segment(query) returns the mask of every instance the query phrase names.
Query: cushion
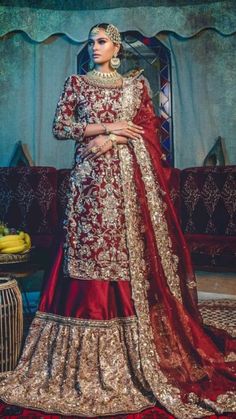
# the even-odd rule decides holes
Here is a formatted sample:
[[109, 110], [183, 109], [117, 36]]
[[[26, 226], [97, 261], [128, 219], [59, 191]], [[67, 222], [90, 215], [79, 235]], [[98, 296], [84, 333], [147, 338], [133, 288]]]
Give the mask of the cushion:
[[182, 228], [185, 233], [198, 234], [206, 234], [220, 236], [236, 236], [236, 166], [227, 166], [219, 167], [198, 167], [185, 169], [181, 171], [181, 212]]
[[21, 230], [27, 231], [33, 238], [41, 235], [41, 243], [44, 235], [46, 242], [50, 241], [50, 237], [54, 234], [57, 228], [58, 219], [57, 212], [57, 202], [56, 198], [57, 192], [57, 172], [55, 168], [47, 167], [21, 167], [4, 168], [0, 168], [0, 219], [10, 227], [14, 227]]
[[204, 269], [211, 270], [224, 271], [236, 271], [236, 237], [208, 235], [189, 234], [185, 234], [185, 237], [189, 246], [191, 254], [194, 267]]

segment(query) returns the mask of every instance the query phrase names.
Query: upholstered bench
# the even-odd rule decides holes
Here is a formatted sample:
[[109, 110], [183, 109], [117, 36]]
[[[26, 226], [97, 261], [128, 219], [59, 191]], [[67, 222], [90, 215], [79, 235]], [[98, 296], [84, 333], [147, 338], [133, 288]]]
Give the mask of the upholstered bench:
[[203, 269], [232, 271], [236, 271], [236, 166], [219, 167], [197, 167], [185, 169], [181, 171], [180, 176], [181, 225], [190, 248], [193, 262], [195, 267]]
[[[184, 233], [190, 248], [194, 265], [198, 269], [236, 271], [236, 166], [227, 166], [225, 167], [195, 167], [182, 170], [166, 168], [166, 175], [172, 199]], [[10, 226], [25, 230], [31, 235], [33, 244], [37, 250], [37, 254], [47, 255], [57, 231], [63, 218], [67, 200], [67, 192], [70, 173], [70, 169], [57, 170], [51, 167], [17, 167], [13, 168], [0, 168], [0, 219]]]

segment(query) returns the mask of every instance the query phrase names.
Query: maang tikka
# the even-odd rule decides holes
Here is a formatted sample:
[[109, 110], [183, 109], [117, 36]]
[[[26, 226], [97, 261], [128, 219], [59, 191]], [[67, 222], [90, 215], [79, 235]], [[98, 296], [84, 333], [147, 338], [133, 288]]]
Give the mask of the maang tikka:
[[[109, 24], [106, 29], [104, 29], [105, 32], [109, 39], [114, 43], [120, 45], [121, 43], [121, 36], [117, 27], [111, 24]], [[99, 24], [93, 28], [90, 33], [93, 35], [97, 35], [100, 29]], [[102, 27], [101, 29], [103, 29]]]

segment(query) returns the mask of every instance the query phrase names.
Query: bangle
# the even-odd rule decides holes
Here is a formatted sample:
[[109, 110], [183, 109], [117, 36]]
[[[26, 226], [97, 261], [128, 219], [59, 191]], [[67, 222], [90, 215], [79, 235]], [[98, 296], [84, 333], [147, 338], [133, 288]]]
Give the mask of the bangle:
[[103, 128], [106, 135], [109, 135], [111, 133], [108, 129], [105, 124], [101, 123], [100, 123], [102, 127]]
[[109, 133], [109, 138], [112, 143], [112, 147], [116, 148], [117, 144], [117, 136], [116, 135], [111, 133], [110, 135]]

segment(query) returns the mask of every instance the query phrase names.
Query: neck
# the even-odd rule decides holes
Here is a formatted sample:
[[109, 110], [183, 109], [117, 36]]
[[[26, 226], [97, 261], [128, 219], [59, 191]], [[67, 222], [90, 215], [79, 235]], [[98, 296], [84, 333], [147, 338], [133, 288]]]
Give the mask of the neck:
[[110, 73], [114, 71], [114, 70], [110, 68], [109, 63], [105, 63], [107, 64], [99, 65], [97, 65], [93, 68], [97, 71], [103, 73]]

